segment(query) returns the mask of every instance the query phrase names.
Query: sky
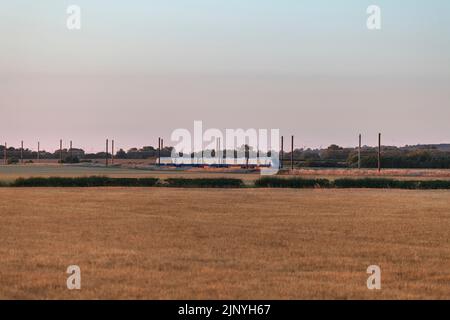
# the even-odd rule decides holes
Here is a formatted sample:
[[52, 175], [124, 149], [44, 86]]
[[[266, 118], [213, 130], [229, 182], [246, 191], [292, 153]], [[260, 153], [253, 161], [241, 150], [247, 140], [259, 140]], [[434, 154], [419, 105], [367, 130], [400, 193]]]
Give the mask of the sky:
[[[450, 2], [446, 0], [345, 0], [140, 0], [128, 1], [84, 0], [0, 0], [0, 143], [18, 146], [23, 139], [26, 148], [36, 148], [37, 140], [47, 150], [58, 149], [60, 138], [90, 152], [103, 150], [105, 138], [115, 139], [118, 149], [157, 144], [157, 138], [161, 135], [169, 146], [172, 131], [179, 128], [193, 129], [193, 120], [201, 120], [205, 128], [280, 129], [281, 134], [296, 137], [296, 147], [325, 147], [333, 143], [345, 146], [355, 146], [360, 132], [366, 145], [376, 145], [378, 132], [383, 132], [383, 144], [396, 145], [436, 143], [450, 143]], [[81, 30], [67, 30], [68, 5], [78, 5], [81, 9]], [[378, 5], [381, 9], [381, 30], [367, 30], [368, 5]]]

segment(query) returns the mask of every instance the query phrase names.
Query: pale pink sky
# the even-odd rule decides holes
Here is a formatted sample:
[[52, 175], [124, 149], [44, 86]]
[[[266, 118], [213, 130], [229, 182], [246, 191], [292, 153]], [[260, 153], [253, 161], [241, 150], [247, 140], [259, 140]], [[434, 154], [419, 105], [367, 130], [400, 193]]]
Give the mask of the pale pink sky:
[[51, 1], [14, 0], [0, 4], [0, 143], [18, 146], [23, 139], [27, 148], [36, 148], [37, 140], [47, 151], [58, 148], [60, 138], [88, 151], [103, 151], [105, 138], [115, 139], [117, 148], [140, 147], [144, 145], [157, 145], [157, 136], [163, 136], [168, 146], [171, 132], [178, 128], [192, 129], [194, 120], [203, 120], [205, 128], [233, 128], [280, 129], [282, 135], [296, 135], [296, 147], [324, 147], [333, 143], [346, 146], [356, 146], [358, 133], [362, 133], [364, 144], [375, 145], [378, 132], [383, 132], [383, 144], [450, 143], [450, 32], [449, 21], [450, 2], [411, 0], [415, 4], [404, 7], [404, 1], [379, 0], [383, 16], [382, 31], [369, 31], [366, 27], [368, 1], [334, 1], [216, 0], [167, 1], [157, 0], [129, 2], [109, 2], [78, 0], [82, 13], [82, 30], [69, 32], [66, 27], [66, 9], [71, 1]]
[[57, 149], [60, 137], [67, 143], [71, 139], [77, 147], [83, 146], [87, 151], [102, 150], [105, 138], [115, 139], [118, 147], [128, 148], [132, 146], [157, 145], [157, 136], [164, 136], [168, 145], [171, 132], [178, 127], [193, 130], [193, 120], [203, 120], [205, 128], [280, 128], [282, 135], [296, 134], [296, 147], [316, 147], [336, 143], [348, 146], [356, 144], [359, 131], [363, 134], [365, 144], [375, 145], [378, 131], [383, 132], [383, 143], [399, 145], [421, 143], [450, 142], [448, 123], [450, 108], [443, 108], [438, 112], [434, 106], [446, 105], [450, 99], [447, 83], [432, 80], [410, 81], [403, 79], [353, 79], [305, 78], [289, 76], [166, 76], [55, 76], [27, 75], [2, 80], [2, 105], [15, 106], [2, 110], [1, 138], [8, 141], [10, 145], [18, 145], [23, 138], [27, 147], [33, 147], [39, 139], [43, 148]]

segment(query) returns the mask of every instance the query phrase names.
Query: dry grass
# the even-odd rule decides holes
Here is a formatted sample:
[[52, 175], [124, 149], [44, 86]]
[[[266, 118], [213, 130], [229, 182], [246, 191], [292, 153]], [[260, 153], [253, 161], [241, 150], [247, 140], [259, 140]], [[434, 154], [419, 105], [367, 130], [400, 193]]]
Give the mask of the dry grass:
[[303, 169], [285, 170], [279, 173], [288, 176], [301, 176], [313, 178], [324, 178], [332, 180], [338, 178], [356, 178], [360, 177], [379, 178], [393, 178], [401, 180], [450, 180], [450, 170], [446, 169], [384, 169], [380, 172], [376, 169], [333, 169], [335, 168], [327, 169], [317, 169], [305, 168]]
[[106, 168], [101, 166], [64, 165], [34, 164], [27, 164], [23, 165], [10, 165], [8, 166], [0, 165], [0, 181], [12, 181], [18, 178], [41, 177], [49, 177], [53, 176], [62, 177], [83, 177], [97, 175], [106, 176], [114, 178], [121, 178], [125, 177], [134, 178], [143, 178], [147, 177], [164, 179], [171, 178], [220, 178], [224, 177], [241, 179], [247, 183], [253, 182], [260, 177], [259, 173], [237, 173], [228, 171], [214, 170], [182, 170], [170, 169], [152, 170], [136, 169], [124, 167], [110, 167]]
[[[80, 165], [61, 165], [48, 163], [48, 162], [36, 164], [13, 165], [5, 166], [0, 164], [0, 181], [12, 181], [18, 178], [41, 177], [48, 177], [52, 176], [65, 177], [82, 177], [96, 175], [100, 175], [115, 178], [127, 177], [134, 178], [142, 178], [147, 177], [164, 179], [173, 178], [222, 178], [224, 177], [240, 179], [249, 185], [262, 176], [257, 172], [246, 172], [242, 170], [234, 168], [201, 168], [183, 169], [165, 168], [149, 170], [149, 168], [142, 167], [143, 162], [148, 160], [116, 160], [117, 163], [120, 162], [120, 166], [106, 168], [101, 165], [92, 165], [88, 164]], [[324, 178], [331, 180], [339, 178], [377, 177], [384, 178], [392, 178], [402, 180], [450, 180], [450, 170], [424, 169], [386, 169], [379, 173], [376, 170], [368, 169], [359, 170], [355, 169], [295, 169], [294, 171], [286, 170], [281, 171], [279, 177], [287, 177]]]
[[[375, 299], [388, 298], [433, 298], [450, 299], [450, 191], [360, 190], [273, 190], [269, 189], [215, 190], [143, 188], [49, 189], [19, 189], [1, 188], [0, 193], [0, 298], [12, 299], [101, 298], [147, 298], [151, 299], [190, 298], [286, 299], [359, 298]], [[65, 286], [67, 265], [78, 264], [82, 271], [82, 290], [69, 292]], [[382, 290], [376, 292], [366, 289], [366, 267], [376, 263], [382, 268]]]

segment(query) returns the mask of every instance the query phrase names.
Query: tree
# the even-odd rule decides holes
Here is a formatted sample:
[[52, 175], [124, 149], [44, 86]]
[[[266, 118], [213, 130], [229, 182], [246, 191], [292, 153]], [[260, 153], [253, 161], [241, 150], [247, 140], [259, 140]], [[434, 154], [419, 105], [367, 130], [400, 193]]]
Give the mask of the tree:
[[116, 154], [115, 158], [116, 157], [118, 159], [126, 159], [127, 157], [127, 153], [122, 149], [120, 149]]

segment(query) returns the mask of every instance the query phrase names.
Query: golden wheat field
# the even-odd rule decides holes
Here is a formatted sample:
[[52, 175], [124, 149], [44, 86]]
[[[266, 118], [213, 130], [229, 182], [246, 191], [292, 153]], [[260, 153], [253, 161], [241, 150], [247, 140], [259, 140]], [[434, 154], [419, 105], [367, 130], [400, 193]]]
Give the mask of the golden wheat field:
[[[123, 188], [62, 189], [53, 188], [0, 188], [0, 299], [79, 299], [83, 298], [140, 299], [366, 299], [450, 299], [450, 191], [365, 190], [219, 189]], [[382, 273], [382, 290], [367, 290], [367, 266], [380, 265]], [[66, 286], [66, 267], [77, 264], [81, 269], [81, 290], [68, 290]]]

